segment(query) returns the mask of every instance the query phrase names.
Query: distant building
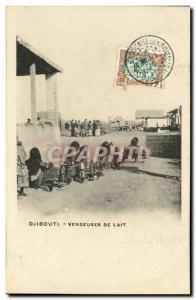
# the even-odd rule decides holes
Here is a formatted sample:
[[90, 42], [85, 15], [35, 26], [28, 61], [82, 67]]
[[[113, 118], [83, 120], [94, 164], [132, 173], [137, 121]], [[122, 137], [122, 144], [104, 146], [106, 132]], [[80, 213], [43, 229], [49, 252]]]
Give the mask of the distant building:
[[158, 128], [162, 127], [167, 126], [167, 118], [164, 114], [164, 111], [162, 110], [155, 110], [151, 109], [153, 110], [137, 110], [135, 115], [135, 119], [139, 122], [138, 123], [144, 124], [143, 127], [146, 128]]

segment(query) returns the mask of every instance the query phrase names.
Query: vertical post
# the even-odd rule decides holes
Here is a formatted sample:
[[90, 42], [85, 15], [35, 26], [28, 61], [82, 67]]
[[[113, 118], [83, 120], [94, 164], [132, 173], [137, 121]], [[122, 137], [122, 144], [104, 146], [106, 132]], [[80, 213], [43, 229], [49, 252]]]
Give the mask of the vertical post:
[[56, 81], [57, 73], [53, 73], [55, 74], [46, 74], [46, 90], [47, 106], [47, 110], [50, 111], [58, 111], [58, 107], [57, 92], [57, 83]]
[[36, 84], [35, 80], [36, 74], [36, 67], [35, 63], [30, 66], [30, 74], [31, 90], [31, 119], [34, 126], [35, 127], [36, 127], [37, 121], [37, 116], [36, 99]]
[[182, 109], [181, 105], [178, 110], [179, 116], [179, 125], [181, 125], [182, 121], [182, 116], [181, 115]]
[[57, 74], [59, 73], [56, 73], [54, 79], [54, 97], [55, 107], [55, 111], [58, 111], [58, 104], [57, 89]]

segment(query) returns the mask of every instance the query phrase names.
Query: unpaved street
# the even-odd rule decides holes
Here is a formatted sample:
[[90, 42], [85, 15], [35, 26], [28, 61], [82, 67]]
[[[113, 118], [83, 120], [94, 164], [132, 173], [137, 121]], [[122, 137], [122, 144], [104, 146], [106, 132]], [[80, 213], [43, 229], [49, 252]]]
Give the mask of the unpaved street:
[[[33, 212], [40, 215], [48, 216], [52, 216], [64, 213], [87, 213], [108, 214], [130, 212], [147, 212], [155, 210], [166, 211], [179, 215], [180, 211], [180, 161], [178, 160], [153, 157], [148, 156], [144, 163], [127, 163], [118, 170], [105, 170], [103, 176], [96, 180], [91, 182], [86, 180], [83, 184], [74, 182], [62, 189], [55, 188], [52, 192], [48, 192], [45, 188], [36, 190], [32, 189], [26, 189], [27, 196], [18, 199], [18, 204], [19, 212], [28, 213]], [[123, 143], [127, 146], [133, 136], [138, 136], [140, 145], [145, 145], [145, 133], [137, 132], [133, 133], [110, 134], [97, 138], [95, 137], [81, 138], [62, 137], [62, 143], [70, 144], [70, 141], [77, 140], [82, 144], [92, 143], [99, 145], [106, 140], [113, 141], [113, 143]]]

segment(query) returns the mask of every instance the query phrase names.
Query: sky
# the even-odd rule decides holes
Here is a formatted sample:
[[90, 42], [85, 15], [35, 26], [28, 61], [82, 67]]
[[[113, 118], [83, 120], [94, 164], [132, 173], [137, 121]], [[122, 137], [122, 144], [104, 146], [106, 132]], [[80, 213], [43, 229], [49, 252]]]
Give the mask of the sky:
[[[126, 119], [135, 119], [135, 110], [140, 109], [162, 109], [166, 112], [182, 105], [188, 92], [188, 76], [183, 76], [188, 69], [189, 63], [185, 54], [189, 50], [187, 41], [189, 29], [186, 17], [182, 19], [175, 7], [169, 9], [165, 7], [161, 9], [149, 7], [139, 9], [131, 7], [87, 7], [9, 7], [7, 21], [14, 25], [9, 26], [14, 32], [40, 52], [62, 68], [63, 72], [58, 75], [58, 100], [61, 116], [65, 119], [98, 119], [105, 120], [109, 117], [121, 116]], [[163, 83], [163, 88], [130, 85], [125, 88], [115, 85], [117, 72], [119, 49], [128, 47], [132, 41], [139, 37], [147, 34], [156, 35], [165, 39], [170, 45], [174, 53], [175, 58], [174, 67], [171, 73]], [[24, 122], [30, 115], [30, 77], [16, 77], [16, 98], [18, 110], [17, 115], [17, 121]], [[46, 106], [46, 90], [44, 76], [38, 76], [36, 81], [38, 110], [44, 110]], [[175, 21], [176, 27], [171, 26]], [[167, 15], [167, 22], [164, 21]]]

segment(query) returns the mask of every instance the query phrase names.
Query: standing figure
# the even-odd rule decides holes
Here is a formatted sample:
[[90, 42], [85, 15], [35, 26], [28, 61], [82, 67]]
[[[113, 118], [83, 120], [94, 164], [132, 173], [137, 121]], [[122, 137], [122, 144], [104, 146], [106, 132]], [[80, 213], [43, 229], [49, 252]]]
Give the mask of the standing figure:
[[28, 177], [28, 171], [25, 163], [26, 155], [26, 154], [23, 147], [22, 143], [18, 140], [17, 141], [17, 192], [19, 196], [26, 196], [26, 194], [24, 192], [24, 188], [29, 186]]
[[74, 125], [74, 137], [78, 137], [78, 124], [77, 120], [75, 120]]
[[73, 138], [74, 134], [74, 120], [72, 119], [70, 123], [71, 127], [71, 135]]
[[89, 121], [88, 126], [88, 136], [92, 136], [92, 123], [93, 122]]
[[81, 122], [80, 126], [81, 130], [81, 137], [84, 137], [85, 135], [85, 129], [84, 122]]
[[92, 129], [93, 127], [92, 134], [94, 136], [95, 136], [96, 128], [97, 127], [96, 122], [97, 121], [93, 120]]
[[100, 136], [100, 123], [98, 119], [96, 122], [95, 136]]
[[87, 136], [88, 132], [88, 122], [86, 118], [85, 117], [84, 124], [84, 136]]
[[78, 136], [81, 136], [81, 124], [79, 120], [78, 119], [77, 125], [78, 123]]

